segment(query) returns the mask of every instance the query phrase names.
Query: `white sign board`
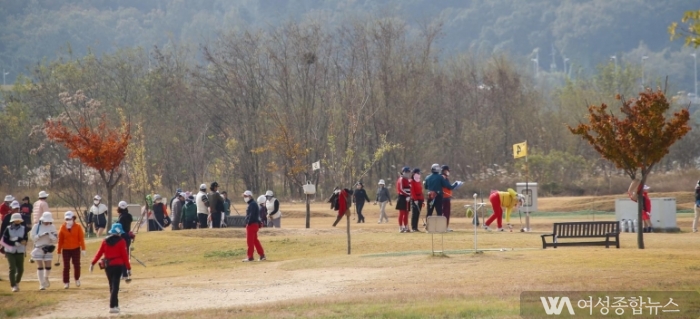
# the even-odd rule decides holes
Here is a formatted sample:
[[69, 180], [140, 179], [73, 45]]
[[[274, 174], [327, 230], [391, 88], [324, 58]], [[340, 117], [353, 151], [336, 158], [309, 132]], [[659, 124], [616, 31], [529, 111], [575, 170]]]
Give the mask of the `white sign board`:
[[[651, 220], [650, 220], [655, 231], [670, 232], [680, 231], [677, 225], [676, 218], [676, 198], [650, 198], [651, 204]], [[639, 204], [629, 199], [616, 199], [615, 206], [615, 215], [617, 221], [626, 220], [638, 220], [638, 205]]]

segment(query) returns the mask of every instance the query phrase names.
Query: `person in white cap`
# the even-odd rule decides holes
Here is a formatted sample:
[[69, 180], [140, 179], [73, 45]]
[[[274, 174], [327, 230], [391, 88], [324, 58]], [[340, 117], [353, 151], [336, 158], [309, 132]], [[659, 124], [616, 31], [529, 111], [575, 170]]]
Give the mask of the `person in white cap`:
[[10, 206], [11, 202], [15, 201], [15, 198], [11, 195], [6, 195], [4, 199], [4, 201], [0, 206], [0, 220], [4, 219], [6, 215], [9, 215], [11, 211], [12, 210]]
[[[12, 223], [11, 220], [11, 216], [15, 213], [19, 213], [20, 211], [20, 206], [19, 202], [15, 200], [10, 203], [10, 213], [6, 215], [1, 219], [0, 228], [0, 234], [4, 233], [5, 229]], [[23, 218], [23, 226], [28, 226], [26, 224]], [[0, 250], [1, 252], [3, 247], [1, 244], [0, 246]]]
[[265, 194], [266, 199], [267, 217], [268, 224], [267, 227], [281, 228], [281, 220], [282, 214], [279, 208], [279, 201], [274, 197], [274, 193], [269, 189]]
[[208, 209], [208, 198], [206, 192], [207, 188], [206, 184], [200, 184], [199, 191], [195, 198], [195, 202], [197, 207], [197, 213], [199, 228], [203, 229], [208, 227], [207, 226], [209, 212]]
[[84, 231], [81, 225], [75, 222], [77, 217], [72, 211], [67, 211], [64, 215], [65, 222], [60, 228], [58, 234], [58, 239], [57, 252], [59, 261], [56, 266], [60, 265], [61, 255], [63, 258], [63, 277], [64, 289], [68, 289], [70, 280], [70, 264], [73, 263], [75, 285], [80, 288], [80, 281], [81, 273], [80, 262], [81, 256], [86, 257], [86, 249], [84, 237]]
[[5, 256], [8, 261], [9, 267], [9, 278], [11, 287], [13, 292], [19, 292], [19, 286], [24, 270], [24, 259], [26, 251], [26, 246], [28, 239], [28, 233], [29, 229], [23, 224], [24, 222], [20, 213], [14, 213], [10, 215], [10, 224], [2, 233], [2, 243], [5, 248]]
[[163, 231], [169, 224], [169, 216], [166, 205], [162, 202], [163, 200], [161, 195], [155, 193], [154, 199], [152, 219], [149, 219], [149, 231]]
[[245, 224], [246, 226], [247, 252], [247, 258], [242, 261], [247, 262], [254, 261], [254, 251], [257, 250], [261, 261], [266, 260], [265, 254], [257, 235], [261, 223], [260, 219], [258, 203], [254, 200], [252, 192], [247, 189], [242, 195], [245, 201], [248, 205], [246, 212]]
[[102, 199], [100, 195], [95, 195], [93, 199], [93, 204], [90, 208], [88, 219], [88, 223], [93, 225], [94, 231], [97, 237], [101, 237], [105, 231], [107, 224], [107, 216], [108, 210], [107, 206], [101, 203], [101, 199]]
[[44, 290], [50, 286], [49, 280], [51, 269], [51, 264], [58, 237], [57, 232], [53, 223], [53, 218], [51, 212], [44, 212], [40, 218], [39, 223], [35, 225], [31, 231], [31, 236], [34, 243], [34, 248], [31, 253], [31, 257], [37, 264], [37, 274], [40, 284], [40, 290]]
[[39, 223], [40, 218], [44, 212], [50, 211], [49, 206], [46, 200], [49, 195], [46, 191], [41, 191], [38, 195], [38, 200], [33, 203], [32, 218], [32, 225], [35, 225]]
[[378, 205], [376, 204], [379, 203], [380, 209], [380, 214], [378, 223], [380, 224], [384, 222], [388, 223], [388, 218], [385, 210], [387, 203], [392, 206], [389, 191], [386, 187], [384, 179], [380, 179], [378, 183], [377, 196], [374, 205]]

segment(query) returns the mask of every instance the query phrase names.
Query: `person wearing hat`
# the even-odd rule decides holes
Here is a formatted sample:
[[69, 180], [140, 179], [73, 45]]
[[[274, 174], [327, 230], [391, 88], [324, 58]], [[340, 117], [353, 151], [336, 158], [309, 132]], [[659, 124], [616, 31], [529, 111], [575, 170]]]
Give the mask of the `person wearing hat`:
[[648, 185], [643, 185], [643, 209], [642, 216], [643, 228], [643, 232], [653, 232], [651, 221], [651, 203], [648, 192], [650, 188]]
[[411, 232], [420, 232], [418, 228], [418, 223], [420, 219], [420, 214], [421, 210], [424, 205], [424, 197], [423, 186], [421, 182], [421, 172], [419, 168], [415, 168], [412, 172], [412, 176], [410, 185], [411, 207], [412, 212], [411, 221]]
[[149, 217], [149, 231], [163, 231], [168, 225], [168, 214], [166, 205], [162, 201], [162, 196], [156, 193], [153, 198], [154, 198], [153, 209], [153, 213]]
[[508, 188], [506, 192], [500, 192], [496, 190], [492, 190], [489, 199], [494, 212], [484, 224], [484, 229], [491, 231], [489, 227], [494, 220], [497, 220], [498, 231], [504, 231], [502, 227], [503, 209], [501, 208], [506, 208], [506, 219], [508, 223], [510, 216], [512, 210], [519, 205], [522, 204], [521, 198], [517, 192], [511, 188]]
[[81, 225], [75, 222], [77, 217], [72, 211], [67, 211], [64, 215], [65, 222], [60, 228], [58, 234], [57, 254], [59, 255], [59, 261], [56, 266], [60, 265], [61, 256], [63, 256], [63, 277], [64, 289], [68, 289], [70, 280], [70, 264], [72, 260], [74, 271], [75, 286], [80, 287], [80, 258], [86, 256], [86, 249], [84, 237], [84, 231]]
[[247, 262], [254, 261], [254, 252], [257, 251], [260, 261], [266, 260], [265, 254], [262, 246], [258, 238], [257, 234], [261, 223], [260, 219], [258, 203], [253, 199], [253, 195], [251, 191], [247, 190], [242, 194], [244, 200], [248, 205], [246, 211], [246, 216], [245, 220], [246, 228], [247, 252], [247, 258], [242, 261]]
[[120, 281], [123, 273], [123, 268], [126, 268], [128, 273], [130, 274], [131, 269], [125, 240], [120, 236], [125, 233], [122, 225], [118, 223], [114, 223], [108, 232], [108, 236], [103, 240], [98, 251], [92, 260], [90, 268], [90, 272], [94, 270], [94, 265], [100, 261], [100, 268], [104, 268], [109, 283], [110, 295], [110, 313], [119, 313], [119, 304], [118, 297]]
[[378, 183], [377, 196], [374, 205], [378, 205], [376, 204], [379, 203], [380, 212], [378, 224], [380, 224], [383, 222], [388, 222], [388, 218], [385, 209], [388, 202], [391, 206], [391, 200], [389, 192], [386, 187], [384, 179], [380, 179]]
[[49, 195], [46, 191], [40, 191], [38, 195], [38, 200], [33, 203], [32, 214], [32, 225], [36, 225], [40, 222], [40, 218], [44, 212], [48, 212], [50, 211], [48, 203], [46, 201]]
[[183, 206], [182, 211], [181, 218], [181, 222], [179, 226], [182, 229], [196, 229], [198, 221], [197, 207], [195, 203], [195, 198], [193, 195], [189, 195]]
[[353, 195], [353, 200], [355, 204], [356, 210], [358, 216], [357, 223], [365, 223], [365, 218], [362, 212], [365, 202], [369, 202], [370, 200], [365, 190], [364, 191], [364, 186], [360, 181], [356, 185], [356, 189]]
[[185, 194], [182, 192], [180, 192], [171, 203], [172, 226], [172, 230], [180, 230], [182, 208], [184, 204], [185, 200]]
[[224, 200], [222, 196], [218, 192], [218, 188], [219, 186], [217, 182], [212, 182], [210, 186], [211, 192], [206, 196], [209, 200], [209, 208], [210, 214], [207, 221], [211, 221], [212, 228], [221, 228], [222, 221], [224, 216]]
[[264, 195], [260, 195], [257, 199], [258, 206], [259, 210], [259, 215], [261, 219], [260, 226], [261, 227], [265, 227], [266, 218], [263, 218], [263, 216], [266, 216], [268, 212], [266, 207], [267, 199]]
[[44, 212], [39, 219], [39, 223], [34, 226], [30, 233], [34, 244], [34, 248], [31, 253], [31, 257], [37, 264], [37, 274], [40, 284], [40, 290], [44, 290], [50, 286], [49, 278], [52, 267], [51, 264], [58, 237], [53, 221], [52, 213], [48, 212]]
[[179, 194], [183, 192], [181, 188], [177, 188], [174, 196], [169, 200], [168, 205], [170, 207], [172, 207], [173, 202], [181, 195]]
[[4, 201], [0, 206], [0, 220], [4, 219], [6, 215], [10, 214], [11, 210], [10, 204], [14, 201], [15, 201], [15, 198], [11, 195], [6, 195], [4, 199]]
[[431, 165], [431, 174], [425, 180], [424, 185], [428, 193], [428, 204], [427, 215], [428, 217], [432, 216], [433, 211], [436, 211], [437, 216], [443, 216], [443, 207], [444, 191], [445, 189], [452, 190], [462, 184], [461, 180], [451, 184], [440, 174], [441, 167], [438, 163]]
[[[128, 205], [126, 201], [120, 201], [118, 204], [118, 210], [117, 208], [118, 216], [117, 223], [119, 223], [122, 227], [123, 232], [122, 237], [125, 241], [127, 250], [128, 253], [132, 242], [131, 225], [133, 221], [133, 216], [129, 213], [128, 209]], [[124, 269], [123, 274], [123, 278], [129, 282], [128, 275], [126, 269]]]
[[[443, 186], [443, 193], [442, 208], [443, 214], [446, 218], [447, 227], [446, 231], [450, 232], [452, 231], [449, 227], [451, 213], [451, 209], [452, 189], [447, 188]], [[441, 170], [441, 174], [448, 184], [450, 183], [449, 178], [450, 173], [448, 165], [442, 165]]]
[[21, 281], [24, 270], [24, 260], [29, 229], [24, 225], [24, 221], [20, 213], [14, 213], [10, 215], [10, 225], [2, 232], [1, 243], [5, 250], [5, 256], [9, 265], [9, 279], [12, 291], [17, 293], [19, 290], [19, 284]]
[[[11, 225], [11, 216], [16, 213], [20, 213], [20, 204], [16, 200], [11, 202], [9, 206], [10, 208], [10, 213], [4, 216], [4, 218], [0, 219], [0, 234], [4, 233], [5, 229], [9, 226]], [[25, 221], [23, 218], [23, 226], [27, 226]], [[0, 251], [2, 251], [2, 247], [0, 244]]]
[[200, 184], [199, 191], [195, 197], [195, 202], [197, 207], [197, 211], [198, 223], [200, 229], [207, 228], [208, 216], [209, 213], [208, 209], [209, 203], [207, 195], [206, 190], [207, 189], [206, 184]]
[[266, 205], [267, 213], [264, 218], [267, 222], [267, 227], [281, 228], [281, 220], [282, 214], [280, 210], [280, 205], [278, 199], [274, 195], [273, 191], [267, 190], [265, 194], [266, 201]]
[[88, 218], [88, 223], [91, 224], [95, 233], [98, 237], [102, 236], [107, 226], [107, 216], [108, 210], [107, 206], [101, 203], [101, 199], [102, 199], [100, 195], [95, 195], [93, 199], [93, 204], [90, 208]]
[[397, 181], [396, 187], [398, 195], [398, 198], [396, 208], [399, 212], [398, 220], [400, 228], [400, 233], [411, 232], [411, 230], [408, 225], [408, 215], [410, 196], [411, 191], [410, 186], [411, 171], [410, 167], [407, 166], [402, 168], [401, 174]]

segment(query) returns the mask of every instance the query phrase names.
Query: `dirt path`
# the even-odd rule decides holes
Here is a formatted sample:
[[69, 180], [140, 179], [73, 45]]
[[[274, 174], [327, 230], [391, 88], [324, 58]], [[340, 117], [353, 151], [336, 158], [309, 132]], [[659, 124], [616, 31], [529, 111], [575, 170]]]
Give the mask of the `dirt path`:
[[[241, 306], [326, 295], [340, 292], [353, 285], [381, 276], [382, 269], [367, 268], [360, 271], [348, 271], [342, 268], [335, 268], [286, 271], [277, 269], [284, 263], [268, 263], [264, 265], [256, 263], [251, 269], [235, 276], [229, 274], [216, 277], [209, 274], [205, 276], [185, 276], [160, 279], [135, 280], [129, 285], [123, 284], [120, 294], [121, 315], [148, 314]], [[80, 300], [71, 300], [70, 304], [61, 304], [49, 313], [35, 318], [82, 318], [109, 317], [108, 310], [109, 305], [106, 282], [103, 287], [93, 289], [91, 294], [81, 294]]]

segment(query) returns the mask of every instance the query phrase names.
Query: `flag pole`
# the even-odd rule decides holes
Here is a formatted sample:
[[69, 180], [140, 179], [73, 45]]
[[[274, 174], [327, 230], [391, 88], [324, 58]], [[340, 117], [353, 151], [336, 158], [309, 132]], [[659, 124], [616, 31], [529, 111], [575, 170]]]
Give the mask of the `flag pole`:
[[[529, 190], [529, 170], [528, 157], [528, 153], [526, 152], [526, 180], [525, 197], [526, 195], [524, 206], [525, 204], [526, 220], [526, 227], [525, 231], [529, 232], [530, 230], [530, 221], [529, 208], [530, 204], [528, 201], [531, 197]], [[527, 149], [527, 139], [525, 143]]]

